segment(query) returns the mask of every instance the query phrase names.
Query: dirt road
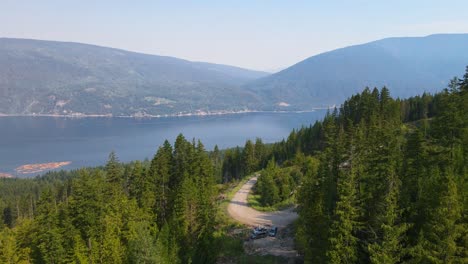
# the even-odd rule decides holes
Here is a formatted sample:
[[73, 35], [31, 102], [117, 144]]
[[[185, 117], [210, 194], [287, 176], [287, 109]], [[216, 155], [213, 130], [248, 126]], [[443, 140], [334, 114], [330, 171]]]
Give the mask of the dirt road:
[[274, 212], [261, 212], [249, 207], [247, 201], [247, 197], [257, 180], [257, 177], [252, 177], [248, 182], [244, 184], [240, 190], [236, 193], [228, 206], [228, 212], [231, 217], [242, 223], [250, 226], [269, 225], [273, 225], [279, 227], [284, 227], [290, 224], [298, 217], [296, 212], [294, 212], [292, 208], [286, 210]]

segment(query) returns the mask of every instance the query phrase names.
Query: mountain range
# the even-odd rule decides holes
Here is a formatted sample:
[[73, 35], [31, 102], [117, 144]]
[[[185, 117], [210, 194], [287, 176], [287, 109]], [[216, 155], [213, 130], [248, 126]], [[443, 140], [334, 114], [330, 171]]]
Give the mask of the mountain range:
[[143, 54], [116, 49], [76, 43], [22, 39], [0, 38], [0, 114], [13, 115], [97, 115], [134, 116], [243, 111], [250, 110], [276, 110], [287, 111], [306, 110], [338, 104], [344, 99], [366, 87], [388, 87], [393, 96], [406, 97], [424, 92], [433, 92], [444, 88], [452, 77], [461, 76], [468, 61], [468, 34], [440, 34], [424, 37], [388, 38], [360, 45], [351, 46], [316, 55], [274, 74], [217, 64], [189, 61], [171, 57]]

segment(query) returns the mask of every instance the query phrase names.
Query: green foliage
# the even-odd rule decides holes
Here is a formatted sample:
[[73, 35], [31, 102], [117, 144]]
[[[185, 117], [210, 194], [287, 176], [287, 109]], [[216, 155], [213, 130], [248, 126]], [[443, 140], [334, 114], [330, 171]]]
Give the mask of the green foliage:
[[[213, 163], [201, 142], [196, 143], [188, 142], [181, 134], [177, 139], [174, 148], [167, 141], [159, 149], [150, 163], [134, 162], [127, 164], [121, 164], [113, 151], [104, 169], [84, 169], [63, 175], [49, 175], [29, 180], [10, 180], [0, 187], [7, 191], [2, 193], [2, 209], [7, 217], [2, 219], [14, 228], [6, 227], [0, 228], [0, 258], [6, 263], [17, 263], [23, 260], [38, 263], [173, 263], [215, 263], [218, 252], [213, 250], [213, 234], [216, 225], [215, 186]], [[21, 225], [22, 219], [32, 219], [32, 225]]]
[[466, 85], [463, 80], [453, 79], [447, 90], [435, 95], [426, 95], [405, 100], [393, 100], [385, 87], [380, 91], [367, 89], [346, 101], [340, 110], [328, 115], [319, 126], [321, 136], [313, 139], [319, 143], [303, 143], [311, 140], [305, 138], [305, 132], [313, 129], [307, 128], [290, 133], [293, 142], [278, 143], [285, 145], [314, 145], [321, 149], [319, 170], [304, 174], [304, 180], [298, 194], [299, 216], [296, 238], [307, 262], [319, 263], [463, 263], [467, 261], [466, 238], [466, 186], [467, 142]]
[[24, 264], [31, 263], [30, 258], [31, 248], [21, 245], [21, 241], [20, 237], [18, 233], [18, 227], [12, 229], [8, 228], [4, 228], [0, 232], [0, 262], [7, 264]]
[[280, 168], [273, 159], [268, 162], [267, 167], [259, 173], [258, 181], [254, 189], [254, 194], [249, 196], [249, 202], [252, 207], [262, 211], [269, 211], [282, 209], [295, 203], [295, 192], [297, 187], [301, 184], [303, 176], [301, 169], [301, 166], [305, 166], [305, 164], [291, 164], [291, 167]]
[[338, 197], [334, 213], [334, 218], [331, 224], [331, 229], [329, 237], [329, 248], [327, 251], [327, 258], [330, 263], [353, 263], [358, 259], [357, 248], [357, 241], [358, 243], [357, 233], [359, 226], [358, 219], [360, 215], [357, 199], [357, 195], [355, 173], [339, 172], [338, 179], [337, 195]]
[[114, 151], [113, 151], [109, 154], [109, 158], [107, 163], [105, 167], [107, 181], [111, 183], [121, 183], [123, 177], [122, 176], [123, 173], [121, 165]]
[[257, 138], [254, 144], [250, 139], [246, 141], [244, 148], [240, 148], [228, 149], [223, 152], [223, 159], [221, 171], [221, 176], [222, 182], [228, 182], [234, 180], [238, 180], [259, 170], [265, 167], [267, 163], [271, 158], [271, 150], [270, 146], [264, 144], [261, 139]]
[[278, 173], [278, 169], [274, 160], [271, 160], [268, 164], [266, 169], [262, 172], [258, 179], [256, 186], [256, 192], [260, 194], [261, 198], [260, 201], [263, 206], [267, 206], [272, 205], [280, 201], [279, 190], [275, 182], [274, 176]]

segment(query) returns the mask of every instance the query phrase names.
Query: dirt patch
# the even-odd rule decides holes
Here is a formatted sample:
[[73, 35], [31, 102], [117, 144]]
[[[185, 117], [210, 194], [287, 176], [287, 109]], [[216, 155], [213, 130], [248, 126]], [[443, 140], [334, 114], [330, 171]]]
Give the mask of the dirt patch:
[[245, 242], [244, 243], [244, 249], [247, 254], [256, 255], [267, 255], [280, 256], [285, 257], [289, 259], [295, 259], [299, 257], [298, 252], [294, 248], [294, 240], [291, 228], [287, 227], [279, 230], [276, 237], [269, 237], [258, 239], [251, 239]]

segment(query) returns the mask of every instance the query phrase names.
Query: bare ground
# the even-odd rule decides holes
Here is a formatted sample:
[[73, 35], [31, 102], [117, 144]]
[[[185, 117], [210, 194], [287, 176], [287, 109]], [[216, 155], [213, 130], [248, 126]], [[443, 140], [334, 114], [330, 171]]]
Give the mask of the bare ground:
[[242, 186], [240, 190], [236, 193], [230, 202], [228, 206], [228, 212], [231, 217], [244, 224], [250, 226], [269, 225], [276, 226], [280, 228], [284, 228], [293, 222], [298, 216], [294, 209], [292, 208], [281, 211], [273, 212], [261, 212], [254, 209], [248, 206], [247, 199], [248, 195], [255, 184], [257, 180], [257, 176], [255, 176]]

